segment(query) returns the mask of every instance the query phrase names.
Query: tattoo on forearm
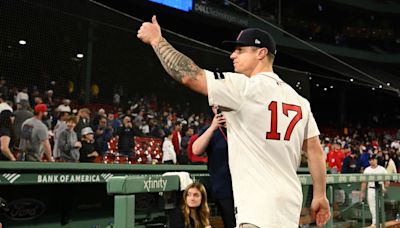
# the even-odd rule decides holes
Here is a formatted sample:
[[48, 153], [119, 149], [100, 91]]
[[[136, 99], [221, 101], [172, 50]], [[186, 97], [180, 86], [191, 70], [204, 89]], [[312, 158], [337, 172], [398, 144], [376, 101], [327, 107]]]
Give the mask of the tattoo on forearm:
[[177, 81], [181, 83], [184, 76], [191, 77], [192, 79], [196, 79], [196, 76], [201, 70], [192, 60], [183, 54], [178, 51], [163, 38], [162, 37], [158, 44], [154, 49], [164, 68], [167, 72], [173, 78]]

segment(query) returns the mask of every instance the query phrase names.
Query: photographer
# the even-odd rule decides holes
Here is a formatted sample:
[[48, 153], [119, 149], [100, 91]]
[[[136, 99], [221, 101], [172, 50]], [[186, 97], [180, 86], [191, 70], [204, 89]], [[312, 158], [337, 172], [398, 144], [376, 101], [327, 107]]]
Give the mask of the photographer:
[[125, 155], [129, 157], [134, 156], [134, 136], [138, 135], [138, 134], [133, 127], [131, 117], [127, 116], [125, 116], [122, 122], [122, 126], [117, 129], [116, 135], [118, 138], [118, 150], [120, 154]]

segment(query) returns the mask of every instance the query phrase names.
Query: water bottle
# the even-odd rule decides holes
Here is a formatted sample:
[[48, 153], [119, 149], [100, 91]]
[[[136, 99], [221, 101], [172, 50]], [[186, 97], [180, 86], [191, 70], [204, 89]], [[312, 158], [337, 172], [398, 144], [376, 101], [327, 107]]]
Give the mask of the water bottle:
[[400, 221], [400, 213], [397, 213], [396, 216], [396, 221]]

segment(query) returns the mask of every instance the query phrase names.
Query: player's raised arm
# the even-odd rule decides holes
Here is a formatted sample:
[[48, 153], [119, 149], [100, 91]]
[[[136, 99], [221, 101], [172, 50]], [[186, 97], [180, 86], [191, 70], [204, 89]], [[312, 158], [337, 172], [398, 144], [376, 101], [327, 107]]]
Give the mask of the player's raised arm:
[[204, 70], [199, 67], [189, 58], [183, 54], [178, 51], [162, 37], [161, 29], [156, 19], [156, 15], [152, 17], [152, 22], [144, 22], [140, 28], [138, 32], [137, 37], [145, 43], [151, 45], [156, 53], [164, 68], [171, 77], [180, 83], [181, 83], [195, 91], [204, 95], [207, 95], [207, 84]]

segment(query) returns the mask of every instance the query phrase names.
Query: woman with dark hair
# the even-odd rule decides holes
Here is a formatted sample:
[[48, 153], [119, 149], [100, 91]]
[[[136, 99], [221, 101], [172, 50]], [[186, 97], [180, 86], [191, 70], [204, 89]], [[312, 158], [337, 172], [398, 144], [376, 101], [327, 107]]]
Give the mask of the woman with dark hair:
[[397, 170], [396, 165], [393, 159], [392, 159], [393, 157], [388, 151], [384, 151], [384, 167], [385, 167], [388, 174], [393, 174], [397, 173]]
[[15, 161], [16, 159], [12, 152], [11, 152], [10, 148], [12, 148], [14, 144], [14, 135], [13, 128], [14, 114], [9, 110], [3, 110], [0, 114], [0, 150], [1, 148], [0, 160], [8, 160]]
[[209, 218], [210, 212], [207, 201], [207, 194], [205, 188], [200, 182], [195, 182], [187, 186], [183, 194], [182, 210], [184, 225], [185, 228], [211, 228]]

